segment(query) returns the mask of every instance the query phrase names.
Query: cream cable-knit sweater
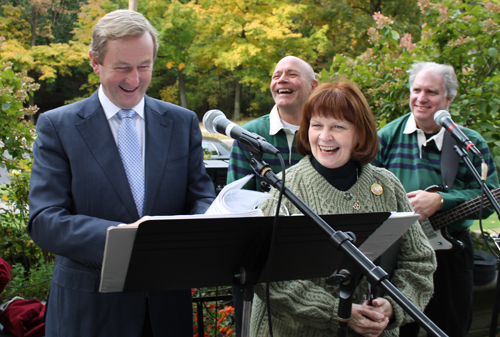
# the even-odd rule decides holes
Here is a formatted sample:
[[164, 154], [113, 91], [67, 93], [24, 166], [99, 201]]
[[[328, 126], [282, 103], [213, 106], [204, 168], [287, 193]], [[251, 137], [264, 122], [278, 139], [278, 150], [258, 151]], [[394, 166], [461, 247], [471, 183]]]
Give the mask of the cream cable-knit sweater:
[[[300, 198], [317, 214], [330, 214], [393, 211], [404, 212], [412, 210], [404, 189], [399, 180], [389, 171], [369, 165], [363, 165], [361, 173], [356, 183], [348, 191], [354, 196], [348, 201], [344, 196], [344, 191], [337, 190], [320, 175], [311, 164], [310, 156], [306, 156], [297, 164], [286, 171], [286, 186]], [[338, 287], [325, 284], [326, 279], [312, 279], [271, 283], [270, 289], [273, 335], [277, 337], [308, 337], [337, 336], [337, 319], [339, 299]], [[433, 293], [433, 284], [432, 277], [436, 267], [435, 254], [417, 221], [401, 238], [398, 257], [398, 263], [391, 281], [407, 298], [422, 311]], [[254, 286], [255, 295], [253, 302], [251, 325], [251, 336], [269, 336], [268, 327], [267, 310], [265, 304], [265, 283]], [[394, 316], [382, 336], [398, 336], [400, 325], [413, 321], [390, 297], [386, 296], [394, 308]], [[366, 279], [363, 277], [353, 297], [353, 303], [362, 303], [363, 295], [368, 292]], [[263, 203], [261, 207], [266, 215], [274, 215], [276, 202], [271, 200]], [[383, 195], [376, 195], [371, 192], [371, 187], [375, 182], [383, 187]], [[283, 202], [292, 214], [301, 213], [284, 197]], [[362, 209], [356, 211], [352, 206], [357, 199]], [[357, 336], [350, 328], [348, 336]], [[272, 193], [277, 197], [278, 191], [273, 189]]]

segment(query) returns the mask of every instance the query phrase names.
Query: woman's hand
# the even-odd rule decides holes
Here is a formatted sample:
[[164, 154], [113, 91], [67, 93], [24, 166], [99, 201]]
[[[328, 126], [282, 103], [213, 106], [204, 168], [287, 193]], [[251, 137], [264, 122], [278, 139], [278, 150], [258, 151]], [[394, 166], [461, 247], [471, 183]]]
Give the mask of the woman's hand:
[[373, 306], [368, 305], [368, 300], [362, 305], [353, 304], [352, 307], [351, 318], [348, 324], [350, 328], [354, 330], [357, 333], [367, 337], [376, 337], [380, 335], [388, 325], [393, 313], [393, 309], [391, 303], [385, 299], [381, 298], [373, 299]]

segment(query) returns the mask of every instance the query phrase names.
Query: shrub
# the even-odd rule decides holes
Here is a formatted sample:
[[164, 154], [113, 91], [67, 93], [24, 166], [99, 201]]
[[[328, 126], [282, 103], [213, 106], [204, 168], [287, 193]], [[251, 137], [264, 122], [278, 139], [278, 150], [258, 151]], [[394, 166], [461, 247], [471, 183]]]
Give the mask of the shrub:
[[500, 5], [473, 1], [462, 2], [453, 0], [437, 1], [421, 0], [419, 3], [424, 19], [421, 36], [417, 37], [401, 33], [392, 28], [392, 20], [379, 13], [372, 15], [378, 26], [368, 30], [371, 46], [360, 56], [352, 58], [341, 55], [336, 56], [330, 69], [321, 73], [321, 81], [328, 81], [337, 76], [344, 76], [358, 83], [365, 94], [381, 128], [388, 122], [409, 112], [409, 87], [407, 71], [413, 63], [420, 61], [431, 61], [448, 64], [454, 67], [459, 83], [459, 93], [451, 105], [450, 112], [456, 122], [479, 132], [487, 142], [497, 165], [500, 165], [500, 110], [500, 98], [497, 94], [500, 90], [500, 80], [498, 44], [500, 37]]

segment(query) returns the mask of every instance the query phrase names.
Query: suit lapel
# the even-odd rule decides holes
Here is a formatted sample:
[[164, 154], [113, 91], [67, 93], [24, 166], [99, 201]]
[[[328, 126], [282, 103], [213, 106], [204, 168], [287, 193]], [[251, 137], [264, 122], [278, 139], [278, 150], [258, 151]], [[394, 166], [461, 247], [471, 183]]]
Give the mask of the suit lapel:
[[155, 101], [147, 96], [145, 96], [145, 111], [146, 133], [145, 182], [146, 186], [145, 191], [144, 215], [150, 214], [164, 173], [170, 147], [170, 141], [172, 132], [173, 122], [168, 116], [168, 107], [159, 104]]
[[89, 103], [78, 113], [83, 119], [76, 124], [76, 126], [85, 142], [104, 172], [107, 178], [111, 183], [123, 203], [127, 209], [132, 219], [138, 219], [139, 217], [122, 162], [115, 142], [103, 110], [98, 99], [97, 92], [89, 99]]

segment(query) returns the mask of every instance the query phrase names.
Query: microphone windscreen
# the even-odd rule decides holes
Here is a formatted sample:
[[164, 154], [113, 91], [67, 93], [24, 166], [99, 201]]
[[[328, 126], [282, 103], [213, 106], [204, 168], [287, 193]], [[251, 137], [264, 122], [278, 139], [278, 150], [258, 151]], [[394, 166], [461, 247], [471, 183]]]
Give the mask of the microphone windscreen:
[[442, 126], [443, 126], [444, 119], [448, 117], [449, 118], [451, 119], [451, 116], [449, 112], [445, 110], [438, 110], [434, 115], [434, 120], [437, 125]]
[[206, 112], [203, 118], [202, 122], [206, 130], [210, 133], [217, 133], [216, 126], [216, 119], [221, 116], [225, 118], [225, 114], [222, 111], [215, 109]]

